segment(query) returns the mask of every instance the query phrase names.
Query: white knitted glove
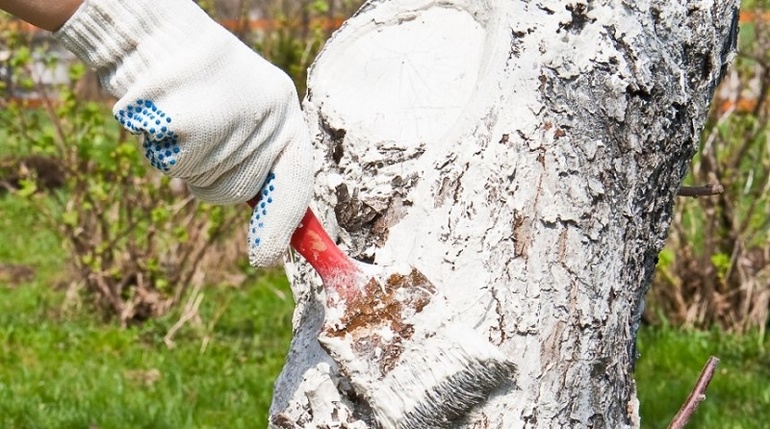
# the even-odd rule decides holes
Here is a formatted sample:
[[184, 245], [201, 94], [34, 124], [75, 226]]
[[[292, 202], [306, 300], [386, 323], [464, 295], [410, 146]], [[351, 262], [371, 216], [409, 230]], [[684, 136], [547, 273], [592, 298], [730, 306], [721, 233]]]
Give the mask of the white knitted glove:
[[191, 0], [85, 0], [75, 14], [54, 35], [64, 46], [97, 71], [104, 87], [119, 100], [112, 109], [116, 119], [131, 132], [144, 135], [145, 155], [153, 166], [170, 176], [184, 180], [194, 195], [208, 202], [228, 204], [245, 202], [262, 191], [264, 196], [252, 215], [249, 231], [250, 263], [257, 266], [270, 265], [287, 247], [291, 235], [304, 214], [312, 193], [312, 155], [309, 137], [293, 83], [287, 75], [261, 57], [216, 23]]

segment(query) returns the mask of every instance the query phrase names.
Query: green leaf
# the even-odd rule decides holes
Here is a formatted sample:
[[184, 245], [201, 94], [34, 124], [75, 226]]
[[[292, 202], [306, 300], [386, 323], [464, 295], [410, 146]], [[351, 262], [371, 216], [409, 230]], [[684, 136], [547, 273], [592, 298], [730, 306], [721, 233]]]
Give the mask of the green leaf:
[[159, 206], [161, 207], [156, 207], [152, 209], [151, 214], [151, 218], [154, 223], [159, 223], [164, 222], [168, 220], [170, 215], [168, 208], [164, 206]]
[[82, 63], [78, 62], [74, 64], [69, 68], [69, 78], [74, 81], [76, 81], [83, 77], [86, 71], [86, 66]]
[[329, 11], [329, 5], [327, 1], [325, 0], [314, 0], [309, 6], [310, 11], [319, 14], [323, 14]]
[[731, 261], [730, 255], [725, 254], [720, 252], [721, 253], [716, 253], [711, 256], [711, 261], [716, 271], [717, 275], [720, 279], [724, 279], [730, 267]]
[[31, 53], [30, 49], [26, 46], [22, 46], [15, 50], [14, 55], [10, 58], [10, 63], [12, 67], [22, 67], [29, 62], [31, 57]]
[[16, 193], [18, 196], [26, 198], [34, 194], [38, 190], [37, 184], [34, 180], [30, 179], [23, 179], [18, 182], [21, 187]]
[[62, 222], [66, 225], [72, 226], [76, 226], [77, 225], [79, 216], [77, 211], [75, 210], [66, 210], [62, 215]]
[[106, 188], [106, 182], [92, 181], [89, 185], [89, 192], [93, 197], [95, 199], [99, 201], [106, 201], [108, 198], [108, 194]]
[[173, 233], [175, 239], [179, 242], [185, 243], [190, 240], [189, 239], [189, 233], [187, 227], [183, 225], [181, 225], [174, 228]]
[[167, 290], [169, 286], [169, 283], [167, 279], [163, 278], [157, 278], [155, 282], [155, 286], [158, 290], [163, 292]]
[[666, 269], [670, 267], [674, 262], [676, 258], [674, 251], [671, 249], [666, 247], [659, 253], [658, 258], [658, 262], [657, 266], [662, 269]]

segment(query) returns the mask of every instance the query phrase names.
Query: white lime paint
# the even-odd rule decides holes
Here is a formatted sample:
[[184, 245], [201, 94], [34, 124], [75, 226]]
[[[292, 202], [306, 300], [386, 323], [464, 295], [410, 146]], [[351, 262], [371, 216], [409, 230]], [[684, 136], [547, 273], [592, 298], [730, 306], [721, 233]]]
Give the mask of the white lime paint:
[[[721, 66], [731, 60], [730, 26], [737, 2], [596, 1], [570, 4], [558, 1], [371, 0], [331, 39], [311, 69], [305, 110], [317, 139], [316, 210], [351, 255], [375, 259], [375, 263], [415, 266], [439, 287], [441, 305], [430, 306], [413, 320], [420, 332], [438, 331], [448, 324], [458, 324], [493, 343], [517, 363], [518, 376], [453, 428], [639, 427], [638, 408], [631, 366], [636, 358], [633, 342], [655, 255], [664, 242], [670, 212], [683, 170], [693, 152]], [[324, 315], [316, 277], [303, 263], [288, 264], [298, 305], [295, 317], [296, 334], [285, 369], [277, 383], [272, 414], [301, 428], [374, 426], [369, 409], [352, 399], [352, 388], [315, 339]], [[326, 409], [306, 399], [326, 379], [334, 381], [338, 391], [323, 393], [334, 406]], [[411, 389], [427, 383], [417, 377], [405, 378]], [[350, 212], [361, 224], [338, 216]]]

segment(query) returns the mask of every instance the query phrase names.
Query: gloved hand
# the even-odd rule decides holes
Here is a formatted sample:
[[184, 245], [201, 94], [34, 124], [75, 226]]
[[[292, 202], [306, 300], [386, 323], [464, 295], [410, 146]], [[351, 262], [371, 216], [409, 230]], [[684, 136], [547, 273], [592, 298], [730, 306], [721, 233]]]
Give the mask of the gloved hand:
[[252, 215], [249, 231], [249, 262], [257, 267], [270, 264], [287, 248], [290, 237], [303, 215], [311, 197], [313, 172], [310, 140], [293, 83], [287, 75], [261, 57], [216, 23], [191, 0], [87, 0], [53, 36], [97, 72], [105, 89], [119, 99], [112, 110], [116, 119], [131, 132], [144, 135], [145, 155], [154, 167], [186, 182], [193, 194], [205, 201], [225, 204], [244, 203], [259, 193], [262, 197]]

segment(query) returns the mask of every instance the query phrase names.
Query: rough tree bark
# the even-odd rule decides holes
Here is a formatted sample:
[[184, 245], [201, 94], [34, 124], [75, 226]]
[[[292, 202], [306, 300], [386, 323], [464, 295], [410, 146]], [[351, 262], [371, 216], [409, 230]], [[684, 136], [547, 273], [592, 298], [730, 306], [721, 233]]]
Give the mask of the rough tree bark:
[[[318, 166], [316, 209], [344, 248], [356, 258], [377, 263], [407, 263], [418, 268], [441, 289], [449, 304], [435, 318], [451, 317], [475, 328], [517, 361], [518, 376], [456, 426], [471, 428], [632, 428], [640, 426], [633, 374], [636, 332], [658, 253], [665, 240], [676, 192], [695, 151], [713, 93], [735, 51], [738, 0], [646, 1], [599, 0], [565, 3], [560, 1], [426, 0], [374, 0], [365, 4], [331, 39], [312, 67], [305, 106], [309, 123], [315, 128]], [[319, 281], [301, 260], [287, 263], [297, 304], [294, 337], [286, 365], [276, 385], [270, 426], [276, 428], [374, 428], [368, 408], [357, 399], [315, 338], [324, 314]]]

